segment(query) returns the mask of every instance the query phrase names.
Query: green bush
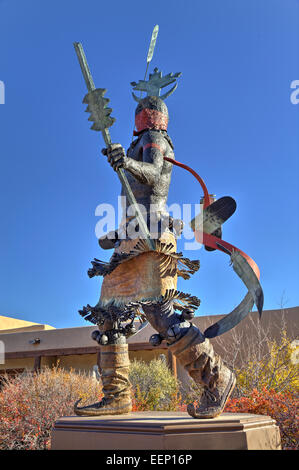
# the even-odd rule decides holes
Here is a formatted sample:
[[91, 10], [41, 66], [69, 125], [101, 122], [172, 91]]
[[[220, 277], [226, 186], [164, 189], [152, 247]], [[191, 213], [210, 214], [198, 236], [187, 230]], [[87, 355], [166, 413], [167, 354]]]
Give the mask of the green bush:
[[176, 410], [178, 402], [178, 393], [179, 383], [172, 373], [163, 359], [154, 359], [148, 363], [141, 361], [135, 360], [131, 363], [129, 376], [132, 386], [134, 396], [133, 397], [134, 402], [133, 407], [134, 411], [154, 410], [167, 411]]

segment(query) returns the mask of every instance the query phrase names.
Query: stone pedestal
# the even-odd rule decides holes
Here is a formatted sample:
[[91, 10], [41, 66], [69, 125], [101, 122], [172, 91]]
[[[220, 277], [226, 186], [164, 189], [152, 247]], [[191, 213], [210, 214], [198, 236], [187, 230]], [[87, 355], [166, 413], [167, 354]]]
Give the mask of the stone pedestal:
[[279, 429], [273, 419], [267, 416], [248, 414], [225, 413], [214, 419], [197, 420], [182, 412], [137, 412], [127, 415], [96, 417], [63, 417], [56, 421], [52, 434], [52, 449], [57, 450], [145, 450], [265, 450], [277, 450], [281, 449]]

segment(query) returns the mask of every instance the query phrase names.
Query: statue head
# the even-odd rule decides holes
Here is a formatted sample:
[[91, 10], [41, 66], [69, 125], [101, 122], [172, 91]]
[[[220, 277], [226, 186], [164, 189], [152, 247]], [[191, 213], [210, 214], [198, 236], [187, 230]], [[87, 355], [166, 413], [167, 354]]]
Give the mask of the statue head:
[[168, 122], [169, 118], [168, 111], [167, 107], [164, 101], [160, 98], [156, 96], [148, 96], [139, 101], [138, 105], [135, 111], [135, 123], [137, 131], [140, 132], [146, 129], [150, 129], [167, 130]]

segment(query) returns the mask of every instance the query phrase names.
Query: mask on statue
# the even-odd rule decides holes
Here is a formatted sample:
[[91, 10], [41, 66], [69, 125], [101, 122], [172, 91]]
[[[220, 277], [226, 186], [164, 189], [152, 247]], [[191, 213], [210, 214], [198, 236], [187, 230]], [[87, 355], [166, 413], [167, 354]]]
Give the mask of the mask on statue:
[[135, 134], [138, 134], [144, 130], [147, 129], [167, 130], [168, 122], [169, 119], [167, 106], [165, 104], [163, 100], [158, 97], [154, 96], [149, 96], [140, 101], [136, 109], [135, 114], [135, 124], [137, 131]]

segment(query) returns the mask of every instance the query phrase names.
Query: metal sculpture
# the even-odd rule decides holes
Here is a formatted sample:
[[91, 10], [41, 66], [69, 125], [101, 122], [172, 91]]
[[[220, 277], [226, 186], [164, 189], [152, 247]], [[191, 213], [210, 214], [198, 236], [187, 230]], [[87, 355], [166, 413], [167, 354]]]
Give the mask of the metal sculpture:
[[[204, 388], [197, 405], [189, 405], [187, 411], [194, 418], [208, 418], [220, 415], [235, 384], [235, 376], [214, 351], [209, 339], [231, 329], [248, 314], [255, 302], [261, 315], [263, 303], [263, 293], [259, 281], [259, 270], [254, 261], [240, 250], [222, 239], [222, 224], [235, 212], [236, 204], [232, 198], [224, 197], [216, 201], [210, 195], [203, 180], [193, 169], [174, 159], [173, 144], [167, 132], [168, 120], [168, 110], [164, 101], [176, 88], [181, 73], [163, 75], [157, 69], [146, 79], [147, 69], [152, 56], [158, 28], [153, 33], [147, 60], [147, 67], [144, 80], [131, 83], [135, 91], [146, 92], [145, 98], [133, 96], [138, 103], [135, 113], [136, 137], [126, 153], [120, 144], [112, 144], [108, 129], [115, 121], [110, 116], [112, 110], [107, 107], [109, 100], [103, 96], [107, 90], [95, 88], [81, 44], [75, 42], [75, 48], [88, 91], [83, 101], [87, 103], [93, 130], [101, 131], [106, 145], [102, 152], [118, 175], [122, 185], [122, 194], [126, 196], [125, 216], [120, 227], [113, 232], [99, 239], [100, 248], [115, 250], [108, 263], [95, 258], [87, 274], [91, 277], [99, 275], [103, 277], [100, 300], [95, 307], [88, 305], [79, 312], [85, 319], [99, 326], [92, 336], [99, 343], [101, 350], [101, 368], [104, 398], [99, 402], [85, 407], [73, 406], [76, 414], [86, 416], [129, 413], [132, 408], [128, 375], [129, 369], [129, 358], [126, 337], [136, 333], [134, 322], [136, 317], [147, 320], [157, 332], [149, 340], [155, 347], [165, 339], [170, 349], [197, 384]], [[200, 302], [197, 297], [177, 290], [177, 276], [188, 279], [199, 269], [199, 261], [187, 258], [176, 250], [176, 240], [183, 228], [183, 221], [169, 217], [166, 206], [173, 165], [186, 169], [194, 175], [201, 185], [204, 193], [202, 219], [195, 218], [190, 224], [195, 233], [195, 237], [209, 250], [218, 250], [230, 255], [232, 267], [248, 288], [248, 293], [236, 309], [203, 333], [191, 323]], [[174, 83], [173, 87], [160, 97], [161, 89]], [[137, 240], [132, 234], [132, 222], [134, 227], [139, 229]], [[153, 232], [151, 223], [154, 219], [156, 225]], [[125, 239], [119, 235], [126, 232]]]

